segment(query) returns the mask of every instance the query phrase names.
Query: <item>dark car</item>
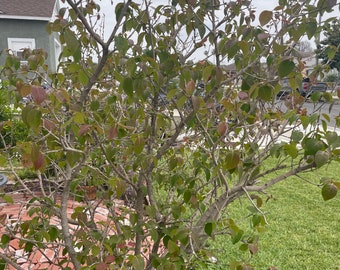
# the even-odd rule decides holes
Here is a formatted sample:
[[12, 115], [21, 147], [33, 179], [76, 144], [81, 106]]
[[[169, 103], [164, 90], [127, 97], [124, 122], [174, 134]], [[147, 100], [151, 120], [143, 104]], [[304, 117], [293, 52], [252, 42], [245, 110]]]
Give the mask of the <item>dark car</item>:
[[301, 90], [300, 88], [299, 90], [300, 94], [304, 97], [308, 97], [312, 95], [315, 92], [324, 92], [326, 91], [328, 87], [327, 83], [320, 82], [316, 83], [311, 83], [309, 78], [304, 78], [302, 82]]
[[279, 99], [283, 99], [288, 95], [292, 93], [292, 88], [288, 86], [284, 86], [286, 87], [281, 88], [277, 95], [278, 100]]

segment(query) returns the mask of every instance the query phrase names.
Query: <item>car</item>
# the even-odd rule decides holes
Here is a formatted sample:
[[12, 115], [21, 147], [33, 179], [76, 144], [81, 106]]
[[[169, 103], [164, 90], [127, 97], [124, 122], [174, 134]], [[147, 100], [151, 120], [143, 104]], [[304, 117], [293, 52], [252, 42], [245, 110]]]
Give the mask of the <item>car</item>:
[[302, 85], [300, 90], [299, 88], [300, 95], [304, 97], [309, 97], [315, 92], [324, 92], [326, 91], [328, 87], [327, 83], [322, 82], [312, 83], [311, 82], [309, 78], [304, 78], [302, 82]]
[[286, 98], [286, 96], [292, 93], [292, 88], [288, 86], [284, 86], [286, 87], [281, 88], [279, 92], [277, 93], [277, 97], [278, 99], [282, 99]]

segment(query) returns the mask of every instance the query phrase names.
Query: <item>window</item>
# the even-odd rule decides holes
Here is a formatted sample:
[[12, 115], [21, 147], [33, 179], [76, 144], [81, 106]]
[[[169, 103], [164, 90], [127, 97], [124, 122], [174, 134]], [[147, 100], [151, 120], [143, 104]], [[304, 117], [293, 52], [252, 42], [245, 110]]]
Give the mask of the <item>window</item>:
[[[33, 38], [8, 38], [8, 49], [10, 49], [13, 54], [21, 58], [22, 58], [22, 54], [23, 50], [28, 48], [32, 50], [35, 49], [35, 39]], [[27, 61], [21, 61], [22, 66], [27, 64]]]

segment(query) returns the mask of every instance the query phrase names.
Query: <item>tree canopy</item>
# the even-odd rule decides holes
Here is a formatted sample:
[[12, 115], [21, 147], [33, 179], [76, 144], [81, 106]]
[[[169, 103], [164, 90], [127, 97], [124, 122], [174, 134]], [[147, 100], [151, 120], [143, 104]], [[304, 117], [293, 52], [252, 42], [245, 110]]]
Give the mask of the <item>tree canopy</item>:
[[328, 65], [330, 69], [336, 69], [339, 73], [340, 69], [340, 20], [334, 20], [333, 22], [326, 25], [323, 32], [325, 36], [325, 37], [320, 43], [320, 44], [317, 49], [317, 58], [322, 59], [322, 63]]
[[[237, 221], [227, 217], [228, 206], [242, 196], [249, 199], [251, 226], [257, 230], [266, 225], [266, 216], [260, 209], [267, 198], [263, 191], [293, 175], [303, 176], [304, 172], [317, 169], [339, 159], [340, 136], [328, 128], [331, 118], [316, 111], [310, 115], [300, 109], [304, 99], [294, 94], [284, 104], [276, 99], [284, 78], [294, 90], [301, 84], [304, 63], [294, 57], [291, 49], [305, 36], [311, 38], [322, 29], [317, 22], [318, 14], [332, 10], [337, 5], [336, 1], [301, 1], [281, 0], [275, 10], [265, 10], [257, 14], [251, 1], [180, 0], [162, 4], [157, 1], [128, 1], [112, 4], [111, 8], [114, 24], [108, 36], [103, 37], [100, 1], [66, 0], [67, 6], [60, 9], [56, 20], [48, 24], [47, 32], [58, 32], [63, 48], [57, 73], [51, 73], [45, 63], [46, 52], [26, 49], [23, 54], [28, 65], [20, 65], [20, 59], [9, 54], [1, 73], [9, 91], [16, 95], [14, 106], [21, 109], [21, 118], [29, 130], [29, 136], [14, 145], [8, 145], [1, 150], [1, 161], [12, 170], [17, 182], [29, 192], [31, 188], [17, 176], [12, 156], [14, 152], [23, 166], [36, 172], [43, 195], [29, 201], [33, 222], [27, 223], [16, 231], [9, 227], [6, 236], [19, 234], [28, 251], [55, 243], [68, 255], [63, 263], [70, 263], [74, 269], [186, 269], [205, 266], [213, 254], [205, 244], [208, 239], [217, 239], [219, 235], [230, 235], [233, 243], [241, 245], [246, 252], [256, 253], [257, 239], [244, 234]], [[317, 185], [324, 200], [332, 199], [337, 192], [340, 183], [333, 179], [325, 179]], [[97, 222], [94, 216], [99, 205], [109, 210], [105, 221]], [[67, 203], [70, 199], [82, 201], [82, 205], [74, 209], [71, 216], [67, 215]], [[97, 201], [93, 202], [84, 193], [84, 186], [95, 186]], [[332, 96], [327, 92], [313, 94], [311, 98], [315, 103], [321, 98], [332, 103]], [[233, 262], [233, 269], [251, 269], [251, 265], [246, 262]], [[48, 222], [53, 216], [61, 219], [59, 226], [53, 226]], [[119, 205], [116, 199], [128, 197], [129, 201], [125, 206]], [[29, 95], [32, 101], [24, 105], [19, 100]], [[2, 237], [2, 247], [6, 247], [10, 237]], [[322, 69], [317, 69], [314, 74], [322, 73]], [[288, 139], [283, 139], [283, 134], [289, 134]], [[7, 120], [2, 126], [12, 124]]]

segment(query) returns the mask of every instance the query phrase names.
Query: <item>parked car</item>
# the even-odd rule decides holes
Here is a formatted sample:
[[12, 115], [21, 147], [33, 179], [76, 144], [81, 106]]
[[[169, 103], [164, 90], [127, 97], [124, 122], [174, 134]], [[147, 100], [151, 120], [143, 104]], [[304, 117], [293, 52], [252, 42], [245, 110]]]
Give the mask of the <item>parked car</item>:
[[300, 94], [304, 97], [308, 97], [314, 93], [315, 92], [324, 92], [326, 91], [328, 87], [327, 83], [322, 82], [312, 83], [311, 83], [309, 78], [304, 78], [302, 82], [301, 90], [300, 88], [299, 90]]
[[284, 86], [286, 87], [281, 88], [277, 95], [278, 100], [279, 99], [283, 99], [287, 97], [286, 96], [292, 93], [292, 88], [288, 86]]

